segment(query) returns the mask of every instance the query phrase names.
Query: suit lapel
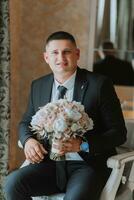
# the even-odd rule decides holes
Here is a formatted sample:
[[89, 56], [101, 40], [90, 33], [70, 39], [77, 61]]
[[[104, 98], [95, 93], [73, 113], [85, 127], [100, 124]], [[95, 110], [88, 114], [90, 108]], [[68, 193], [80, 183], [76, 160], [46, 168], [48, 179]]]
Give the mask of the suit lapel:
[[43, 81], [42, 88], [41, 92], [42, 90], [41, 100], [41, 104], [44, 105], [51, 101], [51, 96], [53, 83], [53, 79], [54, 79], [53, 75], [50, 75], [47, 80], [46, 79], [44, 83]]
[[[77, 68], [76, 78], [75, 81], [73, 97], [73, 101], [74, 99], [75, 101], [83, 103], [84, 97], [88, 84], [88, 82], [86, 78], [86, 74], [84, 73], [83, 72], [80, 68]], [[45, 85], [43, 81], [42, 88], [42, 92], [43, 90], [41, 97], [41, 105], [43, 106], [49, 102], [51, 101], [51, 97], [53, 82], [54, 78], [52, 73], [45, 82]]]
[[83, 72], [79, 69], [81, 68], [77, 68], [77, 72], [76, 77], [74, 88], [73, 100], [77, 101], [82, 103], [84, 98], [85, 93], [88, 85], [88, 81], [87, 81], [85, 73], [81, 73]]

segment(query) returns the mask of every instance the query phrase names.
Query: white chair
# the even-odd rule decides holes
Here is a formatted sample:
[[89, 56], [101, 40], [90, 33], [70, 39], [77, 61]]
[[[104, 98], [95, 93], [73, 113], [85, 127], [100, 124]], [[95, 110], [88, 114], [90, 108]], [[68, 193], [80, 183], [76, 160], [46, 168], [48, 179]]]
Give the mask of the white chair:
[[[110, 157], [107, 162], [107, 166], [111, 168], [112, 170], [111, 174], [101, 194], [100, 200], [134, 200], [134, 139], [132, 144], [132, 137], [134, 137], [134, 132], [133, 134], [134, 128], [134, 121], [132, 124], [133, 126], [131, 130], [133, 131], [128, 133], [128, 139], [126, 143], [120, 148], [119, 147], [118, 151], [120, 154]], [[31, 199], [36, 200], [63, 200], [64, 194], [55, 194], [55, 195], [39, 197], [34, 197]], [[23, 167], [29, 164], [30, 163], [26, 160], [21, 167]], [[126, 171], [126, 166], [127, 168], [127, 174]], [[131, 163], [131, 167], [130, 165]], [[122, 182], [122, 186], [121, 184]]]

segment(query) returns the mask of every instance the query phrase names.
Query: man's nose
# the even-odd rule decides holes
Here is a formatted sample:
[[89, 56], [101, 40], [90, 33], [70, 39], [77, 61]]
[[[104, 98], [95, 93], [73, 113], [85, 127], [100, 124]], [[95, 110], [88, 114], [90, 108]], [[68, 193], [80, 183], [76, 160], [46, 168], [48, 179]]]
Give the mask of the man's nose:
[[65, 55], [64, 52], [59, 52], [58, 57], [59, 60], [64, 60], [65, 59]]

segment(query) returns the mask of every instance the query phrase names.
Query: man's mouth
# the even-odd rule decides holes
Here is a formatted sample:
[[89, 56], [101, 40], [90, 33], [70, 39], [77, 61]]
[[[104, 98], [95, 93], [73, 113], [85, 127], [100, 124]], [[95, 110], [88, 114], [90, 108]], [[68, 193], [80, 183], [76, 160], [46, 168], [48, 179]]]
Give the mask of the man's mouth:
[[67, 62], [60, 62], [62, 63], [58, 63], [55, 65], [62, 66], [67, 66]]

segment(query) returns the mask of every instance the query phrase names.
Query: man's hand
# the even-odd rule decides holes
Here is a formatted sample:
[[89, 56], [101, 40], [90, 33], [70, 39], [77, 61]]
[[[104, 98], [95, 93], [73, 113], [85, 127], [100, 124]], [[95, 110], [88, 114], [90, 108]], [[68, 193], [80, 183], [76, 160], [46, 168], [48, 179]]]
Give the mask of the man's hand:
[[63, 141], [62, 143], [62, 147], [60, 153], [62, 155], [66, 154], [64, 153], [75, 152], [79, 152], [80, 150], [80, 145], [82, 142], [82, 138], [78, 137], [74, 138], [71, 138], [67, 141]]
[[27, 160], [28, 160], [32, 163], [37, 163], [41, 162], [44, 158], [44, 154], [45, 154], [49, 153], [44, 149], [43, 145], [39, 143], [36, 139], [32, 138], [29, 138], [26, 142], [24, 148], [24, 152]]

